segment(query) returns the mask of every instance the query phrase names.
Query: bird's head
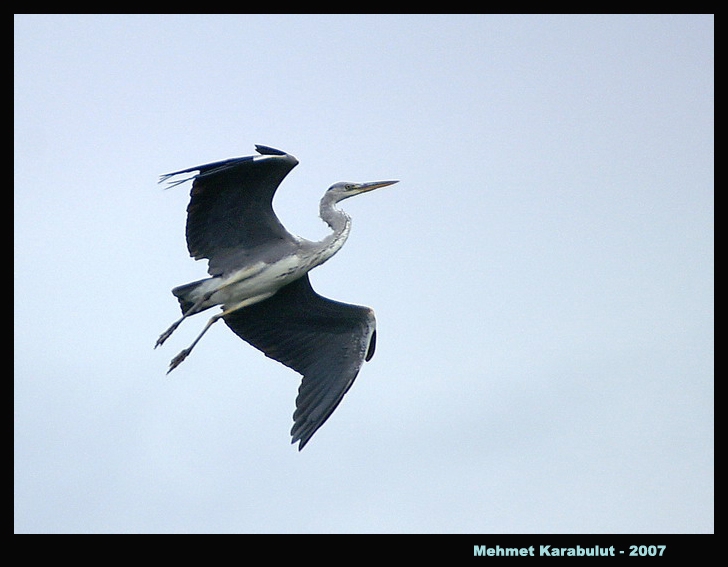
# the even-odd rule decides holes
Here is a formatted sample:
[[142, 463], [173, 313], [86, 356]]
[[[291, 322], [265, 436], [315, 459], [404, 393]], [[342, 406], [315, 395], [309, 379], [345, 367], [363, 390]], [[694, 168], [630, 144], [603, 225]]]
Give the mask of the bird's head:
[[379, 181], [375, 182], [362, 183], [344, 182], [340, 182], [333, 185], [327, 190], [327, 196], [335, 202], [338, 202], [344, 199], [379, 188], [391, 185], [396, 183], [399, 181]]

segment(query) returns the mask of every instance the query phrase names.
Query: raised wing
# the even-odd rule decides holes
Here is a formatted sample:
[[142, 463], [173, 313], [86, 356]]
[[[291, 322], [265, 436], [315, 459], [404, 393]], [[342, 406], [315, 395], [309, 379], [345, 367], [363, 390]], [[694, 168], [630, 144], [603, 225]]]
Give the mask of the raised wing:
[[334, 301], [318, 295], [311, 287], [308, 274], [282, 288], [271, 298], [227, 315], [223, 318], [233, 332], [268, 356], [299, 372], [303, 377], [296, 401], [296, 409], [293, 415], [292, 444], [300, 440], [299, 451], [303, 448], [312, 436], [331, 415], [353, 383], [364, 361], [370, 360], [374, 353], [376, 332], [374, 312], [369, 308]]
[[189, 253], [195, 259], [210, 259], [210, 275], [219, 275], [230, 269], [239, 267], [247, 251], [260, 247], [272, 249], [285, 242], [293, 242], [294, 238], [283, 226], [273, 211], [272, 202], [275, 191], [286, 176], [298, 163], [295, 157], [273, 148], [257, 145], [256, 150], [262, 155], [235, 158], [189, 168], [162, 176], [160, 182], [180, 174], [198, 171], [197, 175], [172, 183], [176, 185], [193, 178], [187, 221], [186, 234]]

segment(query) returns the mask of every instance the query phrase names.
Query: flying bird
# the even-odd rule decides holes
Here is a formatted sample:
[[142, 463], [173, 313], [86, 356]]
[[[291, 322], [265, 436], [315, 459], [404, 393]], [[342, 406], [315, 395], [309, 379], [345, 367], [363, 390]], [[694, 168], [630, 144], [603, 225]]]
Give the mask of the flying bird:
[[[352, 385], [363, 363], [373, 357], [376, 339], [375, 317], [372, 309], [331, 300], [316, 293], [310, 284], [308, 272], [331, 258], [347, 240], [351, 227], [351, 218], [336, 206], [341, 200], [398, 182], [394, 181], [363, 183], [340, 182], [333, 185], [325, 192], [320, 202], [320, 216], [333, 232], [316, 243], [293, 235], [284, 228], [272, 209], [273, 196], [283, 179], [299, 163], [294, 156], [270, 147], [255, 145], [259, 155], [234, 158], [181, 170], [160, 176], [160, 183], [168, 181], [170, 187], [193, 180], [187, 212], [186, 239], [190, 256], [197, 260], [207, 258], [210, 277], [176, 287], [171, 291], [179, 302], [183, 314], [157, 340], [155, 348], [163, 344], [185, 319], [215, 306], [221, 306], [221, 312], [212, 316], [192, 344], [171, 360], [168, 373], [184, 361], [209, 328], [220, 319], [238, 336], [259, 350], [302, 375], [293, 418], [292, 443], [299, 442], [299, 452], [330, 416]], [[196, 175], [170, 182], [172, 177], [197, 171]]]

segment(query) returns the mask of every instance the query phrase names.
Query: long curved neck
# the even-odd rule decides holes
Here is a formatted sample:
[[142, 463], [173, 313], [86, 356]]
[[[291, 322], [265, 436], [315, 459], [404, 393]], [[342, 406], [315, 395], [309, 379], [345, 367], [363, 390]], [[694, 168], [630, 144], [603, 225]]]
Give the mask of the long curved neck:
[[336, 207], [337, 200], [333, 194], [327, 192], [320, 201], [320, 218], [329, 225], [333, 232], [317, 243], [319, 251], [317, 255], [318, 263], [323, 263], [336, 253], [344, 244], [348, 238], [351, 227], [351, 219], [346, 213]]

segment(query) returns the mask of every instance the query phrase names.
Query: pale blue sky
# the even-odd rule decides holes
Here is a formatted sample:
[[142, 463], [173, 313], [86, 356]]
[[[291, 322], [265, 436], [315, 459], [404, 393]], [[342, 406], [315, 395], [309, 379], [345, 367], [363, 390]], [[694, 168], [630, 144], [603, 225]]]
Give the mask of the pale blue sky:
[[[473, 532], [713, 532], [713, 290], [714, 18], [708, 16], [15, 16], [14, 282], [15, 286], [15, 532]], [[152, 350], [156, 337], [179, 315], [171, 287], [206, 276], [206, 264], [189, 259], [183, 237], [188, 186], [161, 191], [157, 175], [204, 162], [251, 154], [256, 143], [279, 147], [300, 159], [274, 203], [288, 229], [311, 239], [327, 232], [317, 215], [319, 197], [333, 182], [399, 179], [399, 184], [344, 203], [354, 222], [350, 240], [334, 259], [311, 274], [314, 288], [331, 298], [374, 307], [379, 324], [377, 352], [335, 413], [300, 454], [288, 441], [299, 377], [238, 339], [222, 325], [212, 329], [184, 364], [165, 377], [168, 360], [193, 339], [207, 318], [188, 320], [161, 349]]]

